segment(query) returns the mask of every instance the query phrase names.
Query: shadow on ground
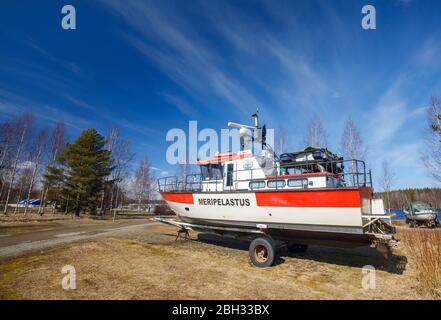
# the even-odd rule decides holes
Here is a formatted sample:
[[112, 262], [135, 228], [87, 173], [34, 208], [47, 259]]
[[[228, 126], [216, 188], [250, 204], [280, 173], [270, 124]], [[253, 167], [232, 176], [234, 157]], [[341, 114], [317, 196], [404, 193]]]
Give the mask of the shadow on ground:
[[[362, 268], [368, 265], [374, 266], [377, 270], [381, 270], [395, 274], [402, 274], [406, 268], [407, 262], [407, 257], [394, 254], [388, 259], [379, 254], [374, 248], [367, 247], [351, 248], [337, 248], [311, 245], [305, 253], [296, 254], [288, 252], [287, 248], [281, 248], [276, 261], [276, 265], [284, 263], [286, 257], [307, 260], [311, 260], [323, 263], [352, 267]], [[241, 240], [218, 236], [213, 234], [199, 233], [197, 240], [203, 243], [212, 244], [228, 248], [248, 251], [250, 242], [245, 240]]]

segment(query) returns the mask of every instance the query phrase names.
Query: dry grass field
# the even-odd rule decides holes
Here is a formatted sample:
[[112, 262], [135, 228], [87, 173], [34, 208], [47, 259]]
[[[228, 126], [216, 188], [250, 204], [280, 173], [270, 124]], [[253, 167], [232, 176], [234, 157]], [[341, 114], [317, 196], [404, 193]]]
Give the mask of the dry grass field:
[[402, 230], [403, 247], [406, 251], [406, 255], [410, 258], [411, 266], [415, 271], [418, 282], [418, 290], [422, 292], [427, 292], [436, 297], [441, 298], [441, 229], [406, 229], [408, 228]]
[[[220, 239], [214, 236], [192, 233], [192, 241], [175, 241], [175, 228], [158, 225], [130, 240], [122, 237], [107, 238], [86, 242], [73, 243], [61, 248], [50, 249], [12, 260], [0, 262], [0, 299], [430, 299], [437, 298], [437, 289], [428, 289], [421, 277], [418, 257], [409, 253], [413, 248], [408, 245], [411, 234], [399, 231], [403, 241], [392, 259], [386, 261], [371, 248], [339, 249], [313, 246], [303, 255], [282, 254], [274, 267], [262, 269], [254, 267], [250, 264], [247, 253], [247, 243]], [[64, 265], [73, 265], [76, 270], [76, 290], [62, 290], [61, 282], [64, 275], [60, 271]], [[363, 275], [362, 267], [368, 264], [376, 267], [376, 289], [363, 289], [361, 284]]]
[[70, 215], [47, 213], [41, 215], [37, 213], [30, 212], [25, 215], [23, 213], [19, 213], [15, 214], [12, 212], [5, 215], [0, 213], [0, 223], [2, 227], [4, 226], [27, 225], [39, 222], [50, 222], [57, 221], [70, 220], [75, 219], [74, 215], [68, 214]]

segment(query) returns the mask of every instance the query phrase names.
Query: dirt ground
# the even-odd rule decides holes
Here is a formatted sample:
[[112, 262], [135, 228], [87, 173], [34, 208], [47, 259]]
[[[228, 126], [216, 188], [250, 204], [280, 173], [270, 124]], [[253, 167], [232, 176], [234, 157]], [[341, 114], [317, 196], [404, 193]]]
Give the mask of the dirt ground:
[[[247, 252], [248, 242], [240, 242], [205, 234], [191, 233], [191, 241], [175, 240], [176, 228], [158, 225], [149, 227], [129, 239], [122, 237], [105, 238], [69, 244], [61, 248], [49, 249], [11, 260], [0, 262], [0, 299], [430, 299], [431, 297], [417, 291], [417, 283], [411, 261], [406, 261], [404, 247], [397, 249], [393, 258], [387, 261], [370, 248], [340, 249], [311, 246], [305, 254], [294, 254], [282, 253], [275, 267], [260, 269], [250, 264]], [[64, 265], [73, 265], [76, 272], [76, 290], [62, 290], [62, 279], [65, 275], [60, 271]], [[376, 267], [376, 289], [362, 289], [363, 269], [366, 264]]]

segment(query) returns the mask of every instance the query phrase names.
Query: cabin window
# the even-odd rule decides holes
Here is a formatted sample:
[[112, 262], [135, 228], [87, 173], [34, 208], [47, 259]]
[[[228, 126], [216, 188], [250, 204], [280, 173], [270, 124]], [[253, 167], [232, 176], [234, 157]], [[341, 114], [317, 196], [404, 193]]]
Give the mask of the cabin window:
[[221, 180], [223, 176], [222, 173], [222, 165], [218, 164], [211, 164], [209, 165], [201, 166], [201, 173], [203, 180]]
[[285, 185], [285, 180], [272, 180], [267, 182], [267, 187], [270, 188], [283, 188]]
[[250, 185], [250, 189], [258, 189], [265, 188], [265, 181], [254, 181], [250, 182], [249, 187]]
[[307, 179], [289, 179], [288, 182], [288, 187], [295, 188], [307, 188]]
[[227, 164], [226, 182], [226, 186], [232, 186], [233, 184], [233, 176], [234, 164]]
[[427, 203], [419, 202], [415, 203], [412, 204], [412, 205], [416, 212], [417, 211], [432, 210], [432, 208], [431, 204]]

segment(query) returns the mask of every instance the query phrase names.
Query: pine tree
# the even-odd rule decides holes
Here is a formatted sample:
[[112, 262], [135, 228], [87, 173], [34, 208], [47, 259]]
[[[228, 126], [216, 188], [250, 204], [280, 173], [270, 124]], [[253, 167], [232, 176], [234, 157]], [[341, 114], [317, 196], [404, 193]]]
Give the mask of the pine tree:
[[68, 176], [66, 162], [64, 155], [66, 148], [59, 153], [56, 158], [51, 164], [47, 166], [47, 170], [43, 177], [44, 178], [43, 183], [47, 189], [48, 196], [48, 200], [52, 202], [54, 206], [54, 210], [58, 208], [58, 206], [62, 200], [64, 200], [63, 204], [65, 209], [68, 204], [68, 200], [70, 196], [70, 190], [68, 182]]
[[95, 129], [87, 129], [81, 134], [73, 144], [68, 145], [62, 156], [66, 160], [68, 180], [68, 184], [70, 187], [69, 194], [74, 202], [76, 215], [79, 215], [81, 211], [87, 210], [90, 214], [95, 214], [97, 205], [98, 196], [102, 189], [105, 179], [112, 171], [111, 164], [111, 152], [104, 149], [106, 141]]

